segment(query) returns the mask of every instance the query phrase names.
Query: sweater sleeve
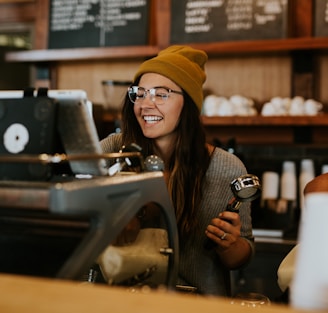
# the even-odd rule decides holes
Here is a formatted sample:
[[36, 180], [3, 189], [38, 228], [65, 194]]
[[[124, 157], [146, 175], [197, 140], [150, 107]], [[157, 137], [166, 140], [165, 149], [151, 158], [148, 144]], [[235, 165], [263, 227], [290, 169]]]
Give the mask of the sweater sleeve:
[[[206, 174], [206, 181], [203, 187], [203, 194], [201, 206], [197, 213], [198, 225], [195, 229], [193, 234], [184, 240], [183, 245], [180, 245], [179, 266], [179, 282], [197, 287], [198, 293], [218, 295], [226, 295], [226, 278], [229, 273], [220, 261], [215, 250], [207, 250], [203, 248], [207, 238], [204, 231], [212, 218], [218, 216], [220, 212], [224, 211], [229, 201], [233, 196], [230, 184], [234, 179], [247, 173], [247, 169], [238, 157], [220, 148], [216, 148], [212, 156], [210, 164]], [[252, 232], [251, 212], [250, 210], [251, 204], [248, 202], [243, 202], [240, 207], [241, 231], [242, 238], [248, 242], [254, 254], [254, 246]]]
[[[119, 152], [122, 146], [122, 135], [119, 133], [113, 133], [108, 136], [100, 141], [100, 143], [103, 153], [112, 153]], [[110, 158], [107, 162], [108, 167], [109, 166], [113, 164], [114, 160], [110, 160]]]
[[100, 144], [104, 153], [110, 153], [117, 152], [121, 149], [122, 145], [122, 135], [119, 133], [113, 133], [108, 136], [100, 141]]
[[[247, 173], [247, 169], [243, 163], [239, 158], [232, 154], [222, 150], [217, 147], [213, 156], [211, 164], [207, 174], [208, 183], [204, 192], [203, 208], [207, 213], [207, 220], [204, 226], [205, 227], [213, 216], [217, 216], [221, 212], [225, 210], [230, 199], [234, 196], [230, 187], [230, 183], [236, 178]], [[241, 236], [245, 238], [250, 244], [254, 251], [252, 228], [251, 211], [251, 202], [242, 202], [239, 210], [240, 218], [242, 224], [241, 231]]]

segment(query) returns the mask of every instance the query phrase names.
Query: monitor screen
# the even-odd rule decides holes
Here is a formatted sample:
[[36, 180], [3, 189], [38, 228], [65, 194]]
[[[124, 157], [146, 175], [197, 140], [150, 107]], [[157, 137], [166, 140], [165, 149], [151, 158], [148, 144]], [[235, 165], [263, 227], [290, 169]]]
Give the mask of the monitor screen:
[[[86, 92], [82, 90], [48, 90], [46, 94], [40, 95], [35, 91], [28, 96], [18, 89], [11, 91], [0, 91], [0, 131], [2, 140], [0, 142], [0, 155], [11, 157], [12, 162], [0, 162], [0, 175], [1, 179], [43, 180], [51, 178], [53, 174], [57, 174], [64, 170], [71, 174], [106, 175], [105, 161], [101, 159], [85, 159], [70, 161], [69, 166], [61, 164], [37, 164], [41, 154], [46, 154], [89, 155], [102, 154], [96, 127], [92, 115], [92, 103], [88, 100]], [[31, 162], [22, 161], [25, 155], [37, 158]]]

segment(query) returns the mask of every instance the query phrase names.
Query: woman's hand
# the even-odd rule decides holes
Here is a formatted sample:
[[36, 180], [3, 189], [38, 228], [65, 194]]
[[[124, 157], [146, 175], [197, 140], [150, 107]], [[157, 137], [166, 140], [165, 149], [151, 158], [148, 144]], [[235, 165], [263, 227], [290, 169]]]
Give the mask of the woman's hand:
[[241, 225], [239, 214], [233, 212], [225, 211], [220, 213], [218, 217], [212, 219], [206, 230], [207, 237], [216, 243], [218, 247], [224, 250], [228, 248], [235, 243], [238, 238], [240, 237], [240, 233]]
[[225, 211], [220, 213], [218, 217], [212, 219], [205, 232], [207, 237], [216, 243], [216, 251], [220, 257], [220, 258], [223, 263], [227, 268], [232, 269], [236, 268], [244, 264], [248, 260], [251, 255], [251, 249], [250, 245], [246, 240], [241, 237], [241, 223], [240, 219], [239, 214], [234, 212]]

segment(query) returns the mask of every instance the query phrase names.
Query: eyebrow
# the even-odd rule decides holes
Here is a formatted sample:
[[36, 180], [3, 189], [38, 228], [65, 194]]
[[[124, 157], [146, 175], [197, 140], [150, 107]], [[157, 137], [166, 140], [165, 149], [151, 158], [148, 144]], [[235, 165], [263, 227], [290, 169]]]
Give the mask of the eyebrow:
[[180, 90], [176, 90], [173, 88], [171, 88], [167, 86], [159, 85], [161, 86], [156, 86], [149, 88], [148, 89], [142, 86], [138, 86], [146, 90], [160, 88], [162, 88], [170, 90], [178, 91], [182, 93], [184, 91]]
[[[161, 86], [163, 85], [157, 86], [156, 86], [149, 88], [144, 87], [139, 85], [138, 87], [140, 87], [147, 90], [152, 89], [158, 88], [162, 88], [171, 90], [175, 90], [176, 89], [166, 86]], [[181, 90], [176, 90], [179, 91]], [[182, 93], [182, 90], [181, 91]]]

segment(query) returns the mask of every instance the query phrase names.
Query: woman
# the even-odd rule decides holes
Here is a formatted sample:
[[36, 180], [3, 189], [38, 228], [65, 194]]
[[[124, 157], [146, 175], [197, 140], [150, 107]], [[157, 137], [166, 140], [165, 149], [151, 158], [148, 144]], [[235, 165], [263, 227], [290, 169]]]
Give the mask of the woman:
[[[241, 205], [240, 214], [225, 211], [228, 202], [233, 196], [229, 186], [232, 180], [246, 173], [245, 167], [236, 156], [206, 143], [205, 134], [200, 119], [200, 114], [203, 101], [203, 84], [206, 78], [204, 67], [207, 60], [206, 53], [187, 46], [172, 46], [160, 52], [156, 57], [144, 62], [136, 72], [134, 82], [128, 91], [122, 111], [122, 134], [110, 135], [101, 142], [104, 152], [116, 152], [124, 145], [135, 143], [141, 146], [145, 155], [157, 154], [164, 162], [164, 175], [176, 214], [180, 245], [178, 285], [194, 286], [198, 293], [225, 296], [227, 292], [225, 277], [228, 270], [240, 267], [250, 259], [253, 250], [250, 205], [245, 202]], [[214, 241], [214, 248], [208, 249], [204, 247], [208, 240]]]

